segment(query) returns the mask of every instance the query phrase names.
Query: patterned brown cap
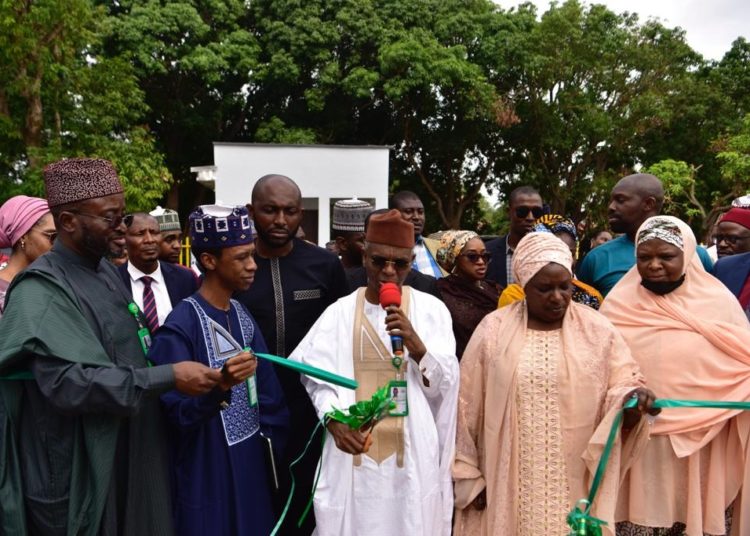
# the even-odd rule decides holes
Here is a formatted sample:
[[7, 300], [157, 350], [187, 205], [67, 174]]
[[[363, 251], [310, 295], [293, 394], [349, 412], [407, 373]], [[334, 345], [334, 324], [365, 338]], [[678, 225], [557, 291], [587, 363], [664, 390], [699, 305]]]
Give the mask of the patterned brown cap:
[[71, 158], [52, 163], [44, 168], [44, 178], [47, 200], [50, 207], [121, 193], [123, 189], [114, 166], [110, 161], [102, 159], [80, 158]]

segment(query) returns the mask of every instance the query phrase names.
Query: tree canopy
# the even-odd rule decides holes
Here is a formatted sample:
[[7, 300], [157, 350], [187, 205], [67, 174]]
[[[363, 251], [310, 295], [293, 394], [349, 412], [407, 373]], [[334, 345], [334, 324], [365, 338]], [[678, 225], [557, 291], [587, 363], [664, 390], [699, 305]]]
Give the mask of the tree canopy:
[[744, 140], [750, 108], [750, 43], [740, 37], [720, 61], [708, 61], [690, 48], [681, 29], [574, 0], [553, 4], [542, 14], [529, 3], [506, 11], [489, 0], [147, 0], [29, 0], [0, 2], [0, 200], [14, 192], [43, 193], [39, 178], [44, 164], [63, 156], [92, 155], [113, 158], [124, 180], [129, 209], [149, 209], [169, 193], [169, 204], [187, 211], [205, 195], [189, 173], [190, 166], [212, 162], [212, 141], [393, 145], [391, 189], [415, 189], [428, 207], [428, 228], [469, 227], [495, 231], [502, 221], [481, 202], [483, 190], [503, 200], [517, 184], [536, 186], [554, 211], [602, 223], [610, 187], [620, 177], [644, 166], [662, 177], [671, 196], [670, 209], [699, 228], [709, 226], [727, 197], [747, 188]]

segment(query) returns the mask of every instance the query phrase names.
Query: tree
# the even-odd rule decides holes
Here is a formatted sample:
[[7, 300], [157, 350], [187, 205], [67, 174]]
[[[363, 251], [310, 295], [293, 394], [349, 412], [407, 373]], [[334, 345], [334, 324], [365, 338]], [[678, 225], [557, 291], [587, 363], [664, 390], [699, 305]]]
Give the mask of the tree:
[[0, 2], [0, 20], [4, 30], [0, 34], [0, 143], [0, 197], [21, 193], [44, 195], [41, 174], [43, 166], [62, 157], [79, 156], [95, 156], [112, 159], [125, 185], [127, 208], [134, 210], [152, 209], [154, 201], [160, 199], [170, 183], [171, 177], [154, 145], [150, 131], [138, 124], [143, 112], [142, 96], [129, 65], [120, 59], [101, 55], [98, 45], [103, 12], [84, 0], [60, 3], [52, 0], [40, 0], [36, 2]]
[[133, 67], [147, 106], [145, 118], [165, 157], [168, 168], [177, 181], [170, 195], [169, 206], [176, 206], [179, 186], [181, 200], [190, 208], [205, 195], [193, 179], [189, 166], [212, 162], [212, 141], [249, 141], [248, 125], [252, 122], [248, 88], [257, 70], [258, 45], [252, 31], [248, 5], [252, 3], [239, 0], [186, 0], [167, 2], [144, 0], [126, 0], [117, 2], [105, 1], [110, 16], [104, 30], [105, 49], [110, 56], [125, 58]]
[[[537, 186], [554, 211], [578, 217], [586, 210], [592, 220], [600, 220], [606, 205], [602, 198], [608, 195], [614, 180], [631, 171], [641, 159], [644, 137], [652, 130], [670, 121], [672, 114], [669, 104], [672, 95], [679, 91], [690, 70], [700, 64], [700, 59], [685, 42], [683, 31], [669, 29], [654, 21], [639, 23], [637, 15], [627, 13], [617, 14], [600, 5], [584, 6], [575, 0], [570, 0], [561, 5], [554, 4], [528, 32], [516, 34], [514, 43], [504, 49], [501, 65], [515, 64], [521, 72], [507, 89], [520, 121], [505, 135], [506, 143], [516, 148], [515, 169], [503, 179], [505, 192], [522, 183]], [[522, 6], [518, 9], [533, 14], [533, 8]]]
[[718, 189], [711, 192], [708, 201], [701, 200], [697, 193], [699, 183], [697, 166], [669, 159], [661, 161], [646, 169], [660, 178], [665, 188], [665, 211], [687, 219], [689, 223], [697, 216], [703, 236], [707, 236], [722, 213], [730, 208], [732, 199], [746, 194], [750, 189], [750, 113], [744, 119], [740, 127], [718, 139], [713, 145], [714, 155], [721, 173], [721, 183]]
[[261, 52], [259, 68], [250, 86], [248, 99], [258, 141], [280, 142], [294, 140], [350, 144], [385, 144], [394, 146], [393, 173], [397, 184], [423, 193], [441, 227], [457, 227], [469, 208], [476, 204], [481, 186], [491, 180], [491, 170], [504, 146], [498, 142], [498, 130], [515, 120], [512, 111], [489, 82], [481, 67], [474, 61], [482, 42], [495, 23], [496, 7], [489, 1], [358, 0], [320, 1], [303, 2], [254, 1], [251, 10]]

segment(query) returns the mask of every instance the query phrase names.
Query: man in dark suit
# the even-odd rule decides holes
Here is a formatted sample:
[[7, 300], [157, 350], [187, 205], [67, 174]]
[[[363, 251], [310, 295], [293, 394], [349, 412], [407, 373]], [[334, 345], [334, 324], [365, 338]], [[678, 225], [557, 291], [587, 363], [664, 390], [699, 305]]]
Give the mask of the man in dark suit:
[[505, 287], [514, 282], [510, 268], [513, 252], [521, 238], [533, 230], [536, 220], [544, 214], [543, 201], [540, 194], [533, 188], [529, 186], [520, 186], [512, 191], [509, 197], [509, 207], [510, 229], [508, 234], [490, 241], [486, 245], [487, 252], [492, 256], [486, 274], [486, 279], [494, 281]]
[[742, 307], [750, 320], [750, 252], [722, 257], [718, 260], [713, 269], [713, 275], [721, 281], [738, 299]]
[[153, 333], [163, 323], [173, 307], [183, 299], [193, 294], [199, 288], [196, 279], [191, 271], [169, 263], [159, 261], [161, 234], [157, 218], [145, 213], [129, 214], [124, 220], [127, 228], [125, 237], [128, 254], [128, 262], [118, 267], [121, 276], [126, 286], [130, 290], [135, 302], [143, 312], [149, 328]]

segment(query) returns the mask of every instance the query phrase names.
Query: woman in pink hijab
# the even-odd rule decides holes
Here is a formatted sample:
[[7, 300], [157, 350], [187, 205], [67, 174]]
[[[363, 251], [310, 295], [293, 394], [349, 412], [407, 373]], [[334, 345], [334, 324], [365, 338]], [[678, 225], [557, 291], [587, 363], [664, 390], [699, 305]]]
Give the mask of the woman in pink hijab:
[[[649, 385], [660, 398], [723, 401], [750, 401], [750, 325], [736, 299], [724, 285], [703, 269], [696, 253], [696, 240], [690, 228], [680, 220], [667, 216], [656, 216], [644, 221], [636, 236], [636, 264], [611, 291], [601, 309], [624, 336]], [[746, 460], [750, 436], [750, 412], [699, 408], [689, 409], [664, 409], [651, 428], [651, 439], [642, 456], [633, 464], [620, 491], [616, 516], [619, 536], [725, 534], [725, 510], [734, 503], [731, 535], [750, 535], [747, 492], [741, 494], [743, 483], [747, 482]]]
[[52, 216], [46, 200], [20, 195], [8, 199], [0, 208], [0, 248], [11, 248], [12, 252], [7, 262], [0, 270], [0, 316], [4, 308], [5, 295], [10, 284], [16, 274], [23, 270], [38, 257], [49, 250], [56, 237], [56, 232]]
[[569, 247], [552, 233], [529, 233], [519, 243], [513, 254], [513, 270], [516, 281], [523, 287], [525, 298], [484, 317], [471, 338], [462, 359], [457, 426], [457, 444], [453, 470], [456, 511], [454, 529], [455, 536], [513, 535], [518, 536], [566, 536], [570, 533], [565, 517], [577, 501], [588, 496], [588, 486], [615, 417], [627, 398], [638, 397], [638, 407], [628, 410], [609, 461], [609, 466], [592, 509], [592, 516], [609, 521], [604, 534], [614, 535], [614, 508], [621, 475], [648, 439], [648, 428], [640, 413], [649, 410], [653, 399], [622, 337], [605, 317], [585, 305], [572, 302], [572, 256]]

